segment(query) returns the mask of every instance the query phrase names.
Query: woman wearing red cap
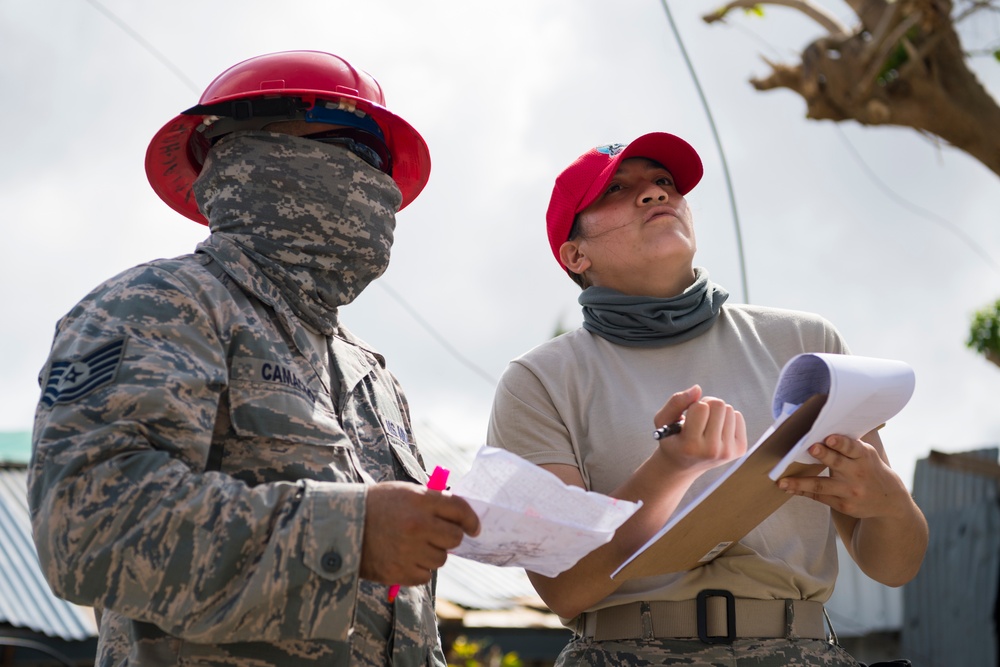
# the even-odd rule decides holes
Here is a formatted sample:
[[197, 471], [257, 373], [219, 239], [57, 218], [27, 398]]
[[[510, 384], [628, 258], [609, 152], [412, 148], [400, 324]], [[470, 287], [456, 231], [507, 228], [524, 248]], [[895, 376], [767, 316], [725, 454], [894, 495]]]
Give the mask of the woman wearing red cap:
[[[582, 287], [583, 326], [533, 349], [509, 365], [497, 390], [487, 440], [550, 470], [568, 484], [642, 503], [642, 509], [607, 543], [555, 578], [528, 573], [540, 596], [576, 633], [557, 665], [858, 665], [828, 636], [823, 605], [832, 592], [837, 572], [836, 533], [865, 573], [885, 585], [900, 586], [918, 571], [927, 543], [927, 525], [900, 478], [890, 469], [877, 432], [858, 440], [833, 435], [809, 451], [830, 469], [830, 476], [782, 480], [782, 488], [795, 496], [723, 555], [695, 570], [623, 581], [610, 574], [662, 527], [677, 507], [703, 491], [725, 468], [720, 465], [743, 454], [773, 421], [770, 401], [780, 370], [794, 355], [807, 352], [848, 353], [845, 342], [829, 321], [812, 314], [725, 302], [729, 295], [694, 264], [696, 241], [686, 195], [702, 177], [701, 159], [688, 143], [668, 133], [651, 133], [632, 142], [595, 148], [582, 155], [557, 178], [547, 213], [549, 245], [560, 266]], [[658, 441], [650, 437], [650, 415], [656, 427], [683, 420], [681, 433]]]

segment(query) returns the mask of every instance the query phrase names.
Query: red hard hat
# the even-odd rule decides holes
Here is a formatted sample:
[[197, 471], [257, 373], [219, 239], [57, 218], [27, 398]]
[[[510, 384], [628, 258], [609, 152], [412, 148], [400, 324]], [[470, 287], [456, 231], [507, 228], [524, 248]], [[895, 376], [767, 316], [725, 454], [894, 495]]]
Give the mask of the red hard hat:
[[392, 159], [392, 177], [403, 194], [400, 210], [414, 200], [426, 184], [430, 171], [429, 151], [421, 135], [404, 120], [386, 109], [382, 89], [371, 75], [355, 68], [339, 56], [317, 51], [289, 51], [263, 55], [249, 59], [231, 67], [218, 76], [203, 93], [197, 106], [179, 115], [162, 127], [151, 140], [145, 159], [146, 176], [157, 195], [176, 211], [201, 224], [208, 224], [195, 202], [192, 186], [202, 168], [202, 161], [198, 159], [195, 132], [205, 119], [222, 113], [216, 110], [232, 101], [289, 98], [301, 100], [301, 109], [312, 109], [318, 100], [335, 104], [340, 110], [364, 112], [379, 126]]

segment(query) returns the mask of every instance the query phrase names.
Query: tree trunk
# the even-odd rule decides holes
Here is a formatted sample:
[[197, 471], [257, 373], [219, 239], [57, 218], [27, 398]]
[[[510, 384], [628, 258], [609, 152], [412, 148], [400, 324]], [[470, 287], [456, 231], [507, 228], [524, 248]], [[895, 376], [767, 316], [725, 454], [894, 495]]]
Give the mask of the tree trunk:
[[[808, 118], [839, 121], [851, 119], [865, 125], [897, 125], [931, 133], [980, 161], [1000, 177], [1000, 107], [967, 66], [962, 47], [951, 18], [952, 2], [945, 0], [856, 0], [848, 2], [859, 18], [859, 26], [848, 31], [835, 24], [820, 22], [830, 33], [812, 42], [802, 53], [802, 62], [794, 66], [771, 63], [771, 75], [750, 81], [759, 90], [785, 88], [795, 91], [806, 101]], [[707, 22], [721, 20], [730, 9], [756, 3], [737, 1], [704, 18]], [[784, 1], [775, 3], [796, 8], [808, 14], [816, 9], [807, 0], [792, 2]]]

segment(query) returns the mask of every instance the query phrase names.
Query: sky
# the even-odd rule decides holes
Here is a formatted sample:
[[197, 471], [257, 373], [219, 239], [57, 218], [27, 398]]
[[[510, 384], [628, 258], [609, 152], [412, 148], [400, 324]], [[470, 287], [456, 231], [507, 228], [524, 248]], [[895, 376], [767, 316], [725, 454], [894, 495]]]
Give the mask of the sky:
[[[686, 138], [704, 158], [705, 178], [690, 195], [699, 249], [695, 263], [731, 293], [730, 301], [819, 312], [837, 326], [855, 354], [904, 360], [916, 370], [916, 390], [910, 402], [881, 433], [890, 459], [909, 485], [916, 461], [933, 450], [953, 452], [1000, 444], [1000, 370], [964, 346], [971, 314], [1000, 296], [1000, 179], [967, 155], [906, 129], [807, 121], [803, 100], [789, 91], [756, 92], [747, 81], [769, 71], [760, 56], [787, 63], [822, 31], [791, 9], [769, 8], [763, 20], [736, 14], [725, 24], [706, 25], [699, 17], [717, 6], [706, 0], [673, 1], [670, 9], [710, 107], [721, 150], [660, 0], [510, 0], [501, 4], [452, 0], [301, 0], [295, 3], [96, 0], [0, 2], [0, 87], [4, 151], [0, 155], [0, 200], [6, 249], [0, 271], [5, 316], [0, 319], [0, 431], [29, 431], [39, 393], [37, 382], [57, 320], [96, 284], [137, 263], [191, 252], [207, 230], [173, 212], [154, 195], [145, 178], [143, 160], [148, 140], [168, 119], [194, 104], [216, 75], [241, 60], [267, 52], [308, 48], [336, 53], [376, 76], [386, 93], [387, 106], [417, 128], [430, 146], [433, 168], [428, 187], [399, 217], [390, 269], [341, 314], [348, 328], [381, 351], [407, 392], [415, 423], [465, 447], [482, 444], [496, 380], [510, 360], [581, 320], [577, 289], [551, 258], [544, 231], [544, 214], [554, 178], [574, 158], [594, 145], [628, 141], [649, 131], [668, 131]], [[987, 89], [1000, 92], [1000, 64], [982, 58], [972, 63]], [[982, 16], [966, 31], [969, 40], [1000, 37], [996, 17]], [[734, 220], [724, 166], [728, 167], [739, 218]], [[850, 23], [844, 6], [827, 4]], [[664, 384], [663, 400], [679, 388]], [[741, 244], [747, 281], [742, 282]]]

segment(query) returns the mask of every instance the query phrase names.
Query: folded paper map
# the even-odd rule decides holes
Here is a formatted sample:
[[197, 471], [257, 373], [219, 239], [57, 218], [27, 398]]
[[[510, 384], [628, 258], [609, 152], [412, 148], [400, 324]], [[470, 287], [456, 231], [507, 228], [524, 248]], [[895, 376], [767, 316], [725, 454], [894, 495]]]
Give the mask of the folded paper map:
[[465, 499], [478, 515], [481, 523], [481, 533], [475, 538], [467, 536], [451, 554], [494, 565], [520, 567], [552, 577], [570, 568], [585, 555], [610, 541], [618, 527], [634, 514], [640, 505], [567, 485], [551, 473], [508, 451], [487, 446], [480, 449], [469, 472], [451, 485], [451, 492]]

